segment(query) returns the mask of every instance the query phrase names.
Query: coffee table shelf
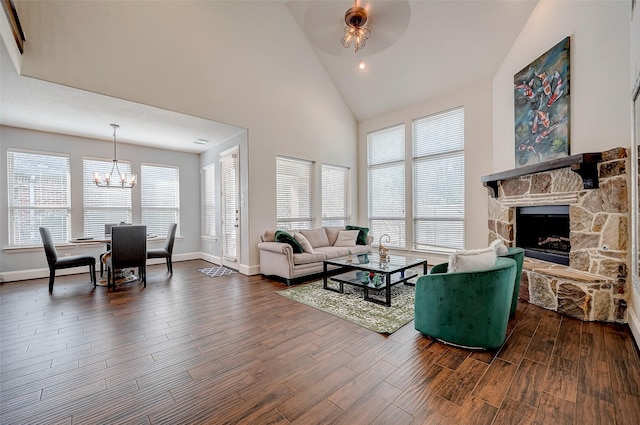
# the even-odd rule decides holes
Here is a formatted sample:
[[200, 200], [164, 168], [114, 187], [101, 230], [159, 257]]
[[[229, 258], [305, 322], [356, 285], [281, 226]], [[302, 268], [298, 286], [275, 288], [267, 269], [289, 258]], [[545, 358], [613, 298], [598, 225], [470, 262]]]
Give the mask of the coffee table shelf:
[[[380, 262], [377, 255], [373, 254], [366, 256], [367, 261], [358, 262], [348, 261], [347, 257], [342, 257], [323, 261], [323, 289], [330, 290], [335, 292], [344, 293], [344, 284], [363, 288], [365, 300], [387, 306], [391, 306], [391, 287], [401, 283], [412, 286], [414, 285], [406, 281], [418, 275], [417, 271], [411, 269], [422, 265], [424, 274], [427, 274], [427, 260], [419, 258], [409, 257], [397, 255], [393, 256], [391, 262]], [[357, 276], [357, 269], [367, 275], [371, 272], [381, 275], [381, 284], [378, 288], [371, 283], [362, 283]], [[345, 272], [329, 277], [328, 270], [328, 265], [340, 267]], [[381, 300], [369, 296], [369, 290], [385, 292], [385, 299]], [[328, 285], [329, 281], [334, 281], [340, 285], [337, 289]]]

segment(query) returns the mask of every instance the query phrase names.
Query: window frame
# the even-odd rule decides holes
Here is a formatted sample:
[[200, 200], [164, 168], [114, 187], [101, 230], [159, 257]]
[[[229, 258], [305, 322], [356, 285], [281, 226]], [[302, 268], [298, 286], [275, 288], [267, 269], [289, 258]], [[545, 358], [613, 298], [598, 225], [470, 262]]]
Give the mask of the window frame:
[[[181, 233], [181, 229], [180, 220], [181, 216], [180, 179], [180, 167], [175, 165], [164, 164], [145, 162], [140, 162], [140, 221], [142, 225], [147, 225], [147, 232], [161, 236], [166, 235], [170, 224], [177, 223], [176, 233], [176, 237], [180, 237]], [[163, 193], [168, 193], [169, 189], [174, 191], [174, 205], [154, 206], [149, 205], [145, 206], [145, 201], [149, 202], [145, 197], [145, 191], [154, 190], [149, 188], [149, 181], [151, 176], [148, 173], [145, 177], [145, 168], [150, 168], [161, 169], [168, 173], [168, 170], [175, 170], [176, 179], [166, 179], [157, 181], [156, 184], [164, 182], [170, 182], [172, 186], [160, 191]], [[167, 221], [159, 220], [151, 221], [145, 220], [145, 211], [173, 213], [173, 219]], [[153, 223], [159, 223], [158, 225]]]
[[[351, 195], [350, 190], [350, 168], [342, 166], [322, 163], [321, 166], [321, 192], [322, 226], [345, 226], [349, 223], [351, 215], [350, 210]], [[343, 214], [337, 214], [330, 215], [328, 210], [324, 208], [329, 205], [336, 205], [335, 211], [342, 210]], [[325, 179], [330, 173], [335, 173], [335, 179], [330, 181]], [[342, 193], [342, 196], [331, 196], [334, 194], [339, 194]], [[341, 188], [339, 182], [342, 179], [342, 186]], [[342, 176], [337, 174], [342, 172]], [[342, 206], [337, 206], [342, 202]]]
[[[216, 208], [217, 204], [216, 200], [216, 184], [217, 180], [215, 163], [211, 163], [201, 168], [202, 192], [202, 228], [202, 238], [213, 240], [217, 240], [217, 236], [216, 217], [217, 219]], [[211, 185], [206, 184], [209, 177], [212, 181]], [[207, 233], [207, 229], [208, 225], [211, 229], [211, 233]], [[211, 199], [211, 203], [207, 202], [209, 194]]]
[[[112, 167], [113, 161], [112, 159], [88, 156], [83, 156], [82, 160], [83, 210], [83, 233], [85, 237], [95, 237], [104, 233], [104, 224], [125, 222], [132, 223], [133, 217], [133, 197], [131, 188], [123, 188], [119, 186], [101, 187], [96, 187], [93, 177], [94, 172], [104, 172], [96, 163], [103, 163], [105, 172], [110, 172]], [[114, 202], [116, 191], [127, 191], [123, 193], [128, 193], [128, 206], [126, 202], [114, 206]], [[122, 173], [131, 174], [132, 165], [130, 161], [123, 160], [123, 161], [118, 160], [118, 164]], [[92, 205], [87, 205], [96, 199], [100, 200], [100, 204]], [[100, 194], [104, 196], [96, 195], [94, 198], [93, 193]]]
[[[7, 219], [8, 231], [8, 248], [27, 248], [41, 245], [41, 237], [38, 228], [44, 226], [50, 228], [53, 240], [55, 244], [67, 243], [71, 234], [71, 226], [70, 222], [71, 212], [71, 161], [70, 154], [66, 153], [14, 148], [8, 148], [6, 156], [7, 198], [8, 215]], [[44, 203], [38, 204], [31, 200], [38, 194], [31, 190], [29, 198], [29, 203], [22, 205], [16, 202], [17, 177], [15, 173], [15, 158], [13, 158], [16, 154], [35, 155], [52, 158], [63, 158], [66, 163], [66, 172], [58, 174], [66, 185], [60, 193], [65, 193], [60, 205]], [[28, 223], [31, 236], [28, 243], [16, 243], [18, 229], [14, 227], [14, 213], [19, 210], [29, 210], [32, 220]], [[64, 216], [59, 229], [42, 222], [43, 217], [51, 217], [51, 214], [39, 215], [35, 212], [57, 212], [61, 212]], [[43, 194], [52, 192], [42, 189]], [[37, 170], [37, 164], [32, 167]], [[34, 223], [39, 218], [40, 223]], [[32, 174], [30, 180], [34, 179]]]
[[[406, 249], [407, 226], [406, 207], [406, 126], [404, 122], [367, 133], [367, 166], [368, 220], [370, 233], [381, 239], [383, 235], [388, 235], [389, 239], [385, 239], [385, 246], [400, 249]], [[373, 138], [380, 136], [380, 142], [388, 141], [382, 137], [395, 131], [401, 134], [401, 139], [388, 139], [393, 142], [399, 143], [398, 152], [377, 154], [372, 149], [373, 145], [378, 142]], [[392, 209], [399, 208], [395, 214], [381, 215], [374, 211], [380, 204], [385, 202], [389, 205], [396, 205]], [[386, 161], [376, 160], [373, 156], [391, 158]], [[399, 173], [395, 175], [393, 169], [398, 169]], [[385, 176], [390, 170], [392, 174]], [[383, 193], [386, 198], [381, 198]]]
[[[278, 155], [276, 158], [276, 226], [278, 230], [288, 230], [311, 229], [314, 223], [313, 210], [314, 165], [314, 161], [307, 160]], [[290, 202], [289, 205], [290, 209], [306, 210], [307, 215], [303, 216], [281, 215], [281, 208], [288, 202], [285, 198], [285, 193], [280, 192], [289, 188], [288, 196], [297, 193], [302, 202], [296, 202], [298, 208], [294, 208], [294, 203]], [[281, 186], [281, 181], [285, 176], [291, 181], [296, 180], [298, 188], [304, 186], [306, 191], [301, 193], [292, 185]], [[293, 174], [282, 173], [285, 161], [289, 163], [289, 170]], [[298, 164], [303, 169], [295, 170], [294, 164]], [[299, 172], [296, 176], [295, 171]]]
[[[464, 123], [465, 115], [465, 109], [463, 105], [412, 120], [412, 160], [413, 184], [412, 189], [413, 209], [413, 250], [423, 252], [439, 251], [443, 253], [465, 248], [465, 195], [464, 191], [465, 165], [464, 159], [465, 145]], [[455, 143], [450, 149], [442, 148], [443, 144], [423, 144], [419, 146], [417, 126], [429, 122], [440, 119], [446, 119], [448, 114], [461, 126], [455, 131], [451, 131], [451, 127], [434, 126], [430, 131], [445, 133], [451, 137], [451, 141]], [[458, 195], [460, 202], [456, 208], [459, 212], [445, 211], [453, 208], [448, 202], [444, 208], [436, 208], [440, 204], [434, 203], [431, 214], [425, 214], [420, 204], [420, 193], [426, 192], [432, 196], [431, 188], [437, 187], [439, 192], [454, 185], [458, 186], [460, 192], [452, 191], [451, 195]], [[436, 179], [428, 179], [428, 187], [420, 187], [426, 180], [418, 177], [418, 173], [423, 173], [424, 169], [418, 168], [430, 163], [434, 164], [436, 169], [445, 167], [449, 172], [444, 183]], [[433, 241], [426, 241], [421, 238], [420, 230], [429, 225], [434, 227]], [[457, 165], [461, 171], [459, 175], [453, 177], [449, 171]], [[430, 152], [417, 152], [421, 150], [428, 150], [432, 148]], [[442, 173], [435, 172], [437, 176], [442, 176]], [[452, 243], [443, 242], [448, 238]]]

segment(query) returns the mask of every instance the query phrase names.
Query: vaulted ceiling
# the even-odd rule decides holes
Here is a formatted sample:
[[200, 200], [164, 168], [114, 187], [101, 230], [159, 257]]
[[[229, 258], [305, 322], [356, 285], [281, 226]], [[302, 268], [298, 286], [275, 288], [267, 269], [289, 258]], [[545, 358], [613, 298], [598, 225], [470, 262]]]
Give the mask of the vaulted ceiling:
[[[355, 2], [348, 0], [280, 1], [272, 1], [274, 7], [286, 6], [297, 25], [287, 29], [292, 37], [306, 37], [308, 48], [313, 50], [356, 120], [364, 121], [419, 102], [440, 93], [490, 80], [509, 50], [536, 4], [536, 0], [406, 1], [363, 0], [358, 3], [368, 11], [371, 36], [364, 48], [356, 52], [340, 45], [340, 37], [344, 29], [344, 14]], [[200, 153], [209, 146], [193, 145], [194, 139], [203, 138], [214, 142], [228, 139], [246, 129], [155, 108], [18, 75], [2, 45], [0, 91], [0, 124], [109, 140], [112, 132], [104, 121], [96, 118], [95, 111], [106, 110], [116, 113], [149, 117], [147, 122], [164, 123], [160, 126], [139, 127], [125, 142]], [[204, 8], [214, 8], [217, 15], [233, 10], [234, 2], [229, 2], [222, 8], [219, 1], [205, 2], [181, 1], [181, 6], [185, 14], [193, 16]], [[226, 35], [216, 24], [206, 28], [211, 39], [224, 39], [226, 43], [237, 44], [237, 51], [251, 49], [251, 41]], [[14, 0], [29, 43], [29, 29], [38, 25], [43, 16], [20, 12], [29, 3], [24, 0]], [[283, 31], [266, 20], [259, 22], [236, 22], [238, 26], [250, 24], [258, 27], [260, 31]], [[68, 31], [70, 40], [77, 36], [78, 29], [61, 22], [54, 26], [58, 32]], [[359, 62], [366, 62], [365, 72], [358, 69]], [[237, 14], [229, 14], [227, 19], [236, 19]], [[233, 58], [229, 58], [227, 66], [233, 66]], [[56, 8], [56, 1], [46, 6]], [[148, 23], [137, 22], [141, 27]], [[258, 55], [264, 52], [247, 52]]]

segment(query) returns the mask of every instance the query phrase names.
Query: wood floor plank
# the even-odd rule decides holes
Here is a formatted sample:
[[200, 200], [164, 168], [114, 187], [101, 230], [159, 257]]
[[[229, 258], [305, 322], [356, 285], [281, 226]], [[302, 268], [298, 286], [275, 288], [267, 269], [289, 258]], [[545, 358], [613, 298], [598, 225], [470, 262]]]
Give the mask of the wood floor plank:
[[531, 406], [537, 407], [541, 396], [544, 381], [547, 371], [547, 365], [526, 359], [524, 359], [521, 364], [517, 372], [507, 393], [507, 396], [513, 399], [527, 404]]
[[493, 425], [512, 425], [516, 424], [521, 425], [534, 425], [536, 413], [537, 412], [536, 408], [526, 403], [515, 400], [509, 397], [506, 397], [496, 415]]
[[611, 402], [604, 401], [590, 395], [579, 392], [577, 393], [576, 408], [576, 415], [574, 423], [582, 425], [591, 425], [616, 424], [614, 406]]
[[568, 401], [575, 403], [577, 395], [578, 380], [579, 362], [567, 359], [559, 356], [553, 355], [551, 360], [543, 389], [547, 392]]
[[537, 425], [546, 425], [550, 424], [559, 425], [573, 425], [575, 412], [575, 403], [567, 401], [548, 393], [544, 392], [540, 400], [540, 405], [537, 410], [536, 418], [534, 423]]
[[489, 366], [482, 362], [469, 358], [467, 358], [440, 389], [437, 393], [439, 396], [456, 404], [461, 405], [466, 401], [482, 376], [485, 374]]
[[509, 388], [518, 368], [515, 364], [504, 361], [500, 359], [496, 359], [490, 366], [473, 391], [473, 395], [479, 399], [497, 408], [501, 405], [506, 393]]
[[149, 265], [147, 288], [136, 282], [111, 289], [91, 286], [85, 274], [58, 276], [54, 293], [49, 295], [47, 278], [0, 284], [0, 423], [15, 424], [247, 424], [424, 424], [461, 425], [466, 423], [500, 425], [550, 423], [637, 425], [640, 421], [640, 359], [627, 325], [579, 321], [521, 301], [509, 322], [507, 342], [498, 350], [479, 352], [455, 348], [420, 334], [410, 322], [392, 335], [382, 335], [276, 294], [287, 285], [257, 276], [231, 275], [211, 279], [196, 270], [211, 265], [199, 259], [174, 263], [174, 275], [168, 276], [165, 265]]

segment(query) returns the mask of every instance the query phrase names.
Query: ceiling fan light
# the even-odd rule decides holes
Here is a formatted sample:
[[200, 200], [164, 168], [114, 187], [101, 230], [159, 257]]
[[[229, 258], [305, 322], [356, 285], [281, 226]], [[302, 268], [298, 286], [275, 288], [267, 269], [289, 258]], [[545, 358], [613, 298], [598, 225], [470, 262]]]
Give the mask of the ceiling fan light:
[[363, 7], [355, 6], [345, 12], [345, 22], [347, 26], [344, 34], [341, 39], [341, 44], [348, 49], [353, 41], [354, 49], [356, 52], [365, 46], [366, 42], [370, 35], [370, 29], [365, 26], [368, 18], [367, 12]]

